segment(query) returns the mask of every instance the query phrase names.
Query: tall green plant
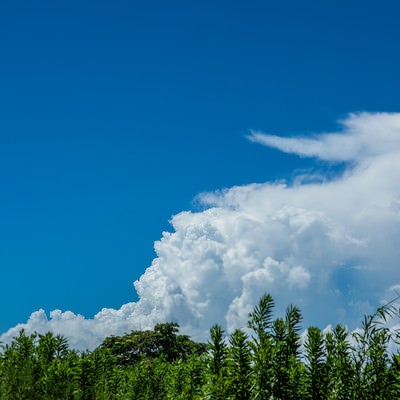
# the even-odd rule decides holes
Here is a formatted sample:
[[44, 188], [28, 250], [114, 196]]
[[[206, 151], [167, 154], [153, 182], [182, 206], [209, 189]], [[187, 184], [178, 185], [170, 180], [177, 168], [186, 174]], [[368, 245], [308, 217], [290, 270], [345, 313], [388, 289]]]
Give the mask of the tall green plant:
[[229, 343], [230, 341], [229, 356], [229, 383], [231, 395], [230, 398], [234, 400], [249, 400], [251, 396], [251, 354], [247, 336], [242, 330], [237, 330], [230, 336]]
[[355, 387], [356, 383], [356, 369], [354, 361], [354, 349], [349, 340], [349, 334], [346, 328], [339, 324], [333, 330], [325, 335], [325, 339], [326, 355], [327, 359], [326, 364], [326, 369], [327, 391], [329, 400], [346, 400], [357, 399]]
[[272, 314], [274, 307], [274, 301], [270, 294], [265, 294], [260, 299], [258, 303], [254, 308], [253, 312], [249, 314], [248, 326], [253, 332], [252, 340], [249, 344], [252, 352], [253, 369], [255, 382], [253, 391], [256, 398], [260, 400], [269, 400], [272, 394], [273, 385], [274, 381], [273, 376], [273, 339], [271, 334], [272, 322]]
[[1, 381], [2, 393], [2, 399], [13, 400], [32, 399], [36, 399], [38, 395], [35, 384], [39, 376], [37, 359], [35, 355], [35, 346], [36, 334], [26, 335], [24, 330], [21, 330], [18, 335], [14, 339], [11, 344], [4, 346], [4, 350], [2, 356]]
[[386, 322], [389, 316], [393, 315], [394, 309], [391, 303], [377, 309], [374, 314], [365, 316], [362, 322], [362, 328], [353, 333], [353, 337], [356, 343], [354, 355], [356, 370], [356, 388], [357, 398], [361, 400], [368, 399], [385, 400], [388, 396], [388, 367], [390, 358], [388, 350], [388, 346], [392, 339], [393, 332], [386, 326]]
[[208, 373], [209, 379], [206, 391], [207, 397], [213, 400], [226, 400], [228, 391], [227, 372], [227, 352], [228, 352], [224, 337], [224, 329], [219, 325], [214, 325], [210, 331], [210, 337], [209, 348], [210, 350], [208, 366]]
[[316, 327], [309, 327], [307, 331], [307, 337], [304, 345], [305, 351], [305, 357], [307, 361], [306, 366], [306, 371], [307, 398], [311, 400], [325, 400], [327, 397], [327, 376], [326, 357], [324, 336], [321, 330]]
[[300, 310], [296, 307], [291, 305], [286, 310], [285, 318], [278, 318], [274, 321], [272, 329], [274, 366], [273, 367], [274, 376], [273, 393], [274, 398], [288, 400], [297, 399], [301, 398], [302, 393], [301, 389], [302, 381], [302, 376], [300, 358], [300, 336], [299, 334], [302, 317]]

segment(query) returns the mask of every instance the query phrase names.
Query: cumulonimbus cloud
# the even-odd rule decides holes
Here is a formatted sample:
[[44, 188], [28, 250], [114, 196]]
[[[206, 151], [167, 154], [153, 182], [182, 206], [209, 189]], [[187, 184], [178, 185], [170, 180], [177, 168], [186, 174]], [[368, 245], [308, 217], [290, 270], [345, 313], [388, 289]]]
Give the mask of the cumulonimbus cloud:
[[206, 339], [211, 324], [220, 323], [229, 331], [246, 325], [248, 313], [263, 293], [268, 292], [276, 299], [278, 313], [290, 302], [302, 308], [305, 322], [322, 326], [339, 322], [355, 326], [364, 312], [371, 312], [390, 288], [400, 284], [398, 265], [400, 251], [400, 114], [376, 113], [350, 114], [342, 123], [343, 128], [340, 132], [326, 133], [305, 138], [285, 138], [253, 132], [249, 138], [254, 141], [302, 156], [349, 163], [349, 167], [341, 176], [329, 181], [286, 185], [281, 183], [252, 184], [198, 195], [204, 210], [199, 212], [181, 212], [171, 218], [172, 231], [163, 233], [161, 239], [155, 243], [156, 257], [151, 265], [134, 285], [139, 297], [139, 301], [126, 304], [119, 309], [103, 309], [91, 320], [70, 312], [52, 311], [48, 317], [43, 310], [35, 311], [26, 323], [20, 324], [3, 334], [0, 340], [7, 341], [21, 329], [42, 332], [50, 330], [66, 335], [74, 347], [82, 349], [96, 347], [105, 336], [152, 327], [157, 321], [178, 321], [184, 331], [200, 341]]

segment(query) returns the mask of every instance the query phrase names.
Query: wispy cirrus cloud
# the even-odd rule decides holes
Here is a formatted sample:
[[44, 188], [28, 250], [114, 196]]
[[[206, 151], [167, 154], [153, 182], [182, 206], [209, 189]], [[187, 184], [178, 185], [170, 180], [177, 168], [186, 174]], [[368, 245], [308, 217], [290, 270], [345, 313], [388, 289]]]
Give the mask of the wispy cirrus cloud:
[[400, 255], [400, 114], [376, 113], [352, 114], [341, 122], [342, 131], [301, 138], [285, 138], [253, 132], [248, 139], [302, 156], [314, 157], [331, 162], [349, 161], [349, 168], [338, 178], [317, 183], [276, 184], [270, 182], [233, 187], [216, 192], [198, 195], [204, 210], [199, 212], [184, 211], [171, 218], [171, 232], [164, 232], [161, 239], [154, 243], [157, 257], [134, 285], [140, 301], [125, 304], [119, 309], [102, 309], [92, 320], [69, 312], [53, 311], [48, 317], [43, 310], [35, 312], [28, 321], [4, 333], [0, 339], [7, 342], [21, 328], [43, 332], [49, 330], [65, 334], [76, 348], [94, 348], [105, 336], [151, 327], [157, 322], [173, 320], [179, 322], [185, 332], [203, 341], [211, 324], [222, 323], [229, 331], [246, 325], [247, 315], [262, 294], [269, 291], [276, 300], [278, 313], [289, 303], [296, 303], [303, 311], [305, 322], [323, 326], [340, 322], [355, 327], [363, 313], [373, 311], [380, 299], [388, 297], [388, 289], [400, 286], [398, 263]]
[[[256, 131], [252, 131], [248, 138], [251, 141], [275, 148], [287, 153], [291, 153], [306, 157], [314, 157], [328, 161], [351, 161], [355, 162], [360, 161], [396, 150], [400, 145], [400, 137], [393, 135], [393, 129], [400, 129], [400, 122], [397, 114], [381, 113], [361, 113], [357, 114], [351, 114], [344, 120], [340, 121], [342, 128], [341, 132], [327, 133], [304, 137], [282, 137], [263, 133]], [[386, 129], [390, 124], [390, 130]]]

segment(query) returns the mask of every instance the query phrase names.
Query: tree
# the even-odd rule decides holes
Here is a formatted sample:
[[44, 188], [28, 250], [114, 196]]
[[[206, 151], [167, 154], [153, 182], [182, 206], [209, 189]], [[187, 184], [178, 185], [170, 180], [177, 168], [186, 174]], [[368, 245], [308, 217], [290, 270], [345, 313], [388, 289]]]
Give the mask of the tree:
[[189, 400], [202, 399], [202, 388], [206, 381], [206, 371], [207, 361], [204, 355], [193, 354], [185, 360], [178, 360], [173, 363], [173, 367], [171, 370], [169, 382], [168, 399], [175, 400]]
[[235, 400], [246, 400], [250, 399], [251, 393], [251, 354], [247, 335], [242, 331], [238, 329], [231, 335], [229, 340], [230, 344], [229, 353], [229, 387], [230, 385], [231, 398]]
[[391, 341], [393, 333], [385, 325], [388, 316], [392, 315], [393, 310], [390, 303], [381, 307], [372, 315], [365, 315], [362, 324], [362, 328], [353, 333], [353, 337], [356, 341], [355, 356], [355, 361], [357, 376], [356, 384], [357, 398], [361, 400], [368, 399], [385, 400], [388, 396], [388, 369], [389, 359], [388, 346]]
[[255, 396], [260, 400], [269, 400], [272, 394], [273, 382], [273, 339], [271, 335], [272, 321], [272, 313], [274, 306], [274, 301], [269, 294], [265, 294], [260, 299], [258, 303], [254, 308], [253, 312], [249, 314], [248, 326], [254, 333], [250, 346], [252, 353], [254, 377], [255, 379], [255, 389], [254, 387]]
[[307, 398], [313, 400], [322, 400], [326, 399], [327, 393], [327, 375], [325, 345], [324, 335], [320, 329], [312, 326], [307, 329], [307, 338], [304, 345], [305, 351], [305, 355], [307, 362], [306, 367], [306, 371]]
[[37, 374], [38, 370], [37, 365], [37, 361], [35, 357], [35, 346], [36, 334], [26, 335], [24, 330], [22, 329], [9, 345], [5, 345], [2, 357], [1, 379], [2, 383], [2, 397], [9, 400], [30, 399], [37, 399], [37, 394], [35, 384], [38, 378]]
[[213, 400], [226, 400], [228, 391], [227, 376], [227, 347], [224, 340], [224, 331], [220, 325], [214, 325], [210, 330], [210, 337], [209, 348], [210, 352], [208, 366], [208, 371], [209, 381], [207, 390], [209, 398]]
[[179, 334], [179, 326], [172, 322], [155, 325], [154, 330], [134, 331], [126, 335], [109, 337], [93, 352], [79, 352], [69, 349], [66, 338], [51, 333], [27, 335], [23, 330], [8, 344], [1, 346], [0, 359], [0, 400], [159, 400], [198, 400], [202, 399], [235, 400], [398, 400], [400, 396], [400, 370], [399, 335], [388, 321], [399, 316], [399, 311], [391, 304], [381, 307], [372, 315], [366, 315], [359, 330], [351, 335], [341, 324], [325, 334], [318, 327], [309, 327], [303, 348], [300, 347], [300, 325], [302, 317], [298, 307], [289, 306], [283, 318], [271, 319], [274, 303], [271, 295], [264, 295], [249, 315], [248, 327], [253, 331], [250, 337], [243, 330], [236, 330], [227, 339], [221, 325], [211, 327], [208, 344], [192, 342], [188, 336]]
[[35, 347], [35, 353], [37, 360], [39, 370], [38, 372], [39, 376], [36, 382], [36, 392], [45, 398], [54, 399], [59, 399], [63, 397], [65, 393], [72, 390], [74, 373], [73, 368], [68, 361], [68, 357], [70, 352], [67, 339], [61, 335], [54, 335], [51, 331], [43, 335], [39, 333], [37, 343]]
[[354, 387], [356, 374], [354, 360], [354, 350], [350, 344], [348, 339], [349, 335], [347, 329], [339, 324], [331, 331], [325, 335], [326, 359], [326, 380], [328, 399], [343, 400], [356, 399]]
[[299, 334], [302, 317], [300, 311], [297, 307], [291, 305], [286, 309], [285, 318], [277, 318], [274, 322], [272, 327], [273, 347], [273, 373], [274, 377], [273, 382], [273, 398], [289, 400], [299, 398], [301, 391], [302, 381], [300, 361], [299, 359], [300, 353], [300, 338]]
[[100, 346], [101, 349], [108, 349], [111, 354], [115, 356], [118, 365], [129, 365], [140, 361], [144, 359], [153, 359], [162, 356], [168, 361], [173, 361], [179, 359], [185, 359], [193, 353], [200, 354], [204, 353], [208, 347], [203, 343], [197, 343], [193, 341], [186, 335], [178, 335], [179, 327], [178, 323], [168, 322], [169, 323], [157, 324], [153, 330], [139, 331], [132, 331], [131, 333], [121, 336], [111, 336], [106, 338]]

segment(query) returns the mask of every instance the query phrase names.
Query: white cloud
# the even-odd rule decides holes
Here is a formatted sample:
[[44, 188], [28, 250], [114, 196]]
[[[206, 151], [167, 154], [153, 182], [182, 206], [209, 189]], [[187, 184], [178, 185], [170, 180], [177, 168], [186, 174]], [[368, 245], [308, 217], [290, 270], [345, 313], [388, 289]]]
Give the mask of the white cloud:
[[[312, 157], [316, 157], [323, 160], [338, 161], [359, 161], [382, 154], [386, 154], [399, 148], [400, 144], [400, 139], [399, 135], [393, 135], [393, 130], [400, 130], [400, 119], [399, 114], [379, 113], [363, 113], [359, 114], [350, 114], [347, 119], [340, 121], [343, 127], [342, 131], [338, 133], [328, 133], [322, 134], [312, 137], [304, 137], [290, 138], [264, 134], [256, 131], [252, 131], [249, 140], [268, 146], [273, 147], [285, 152], [297, 154], [301, 156]], [[386, 129], [390, 125], [390, 130]]]
[[160, 240], [155, 243], [157, 258], [134, 285], [140, 297], [139, 302], [123, 305], [119, 310], [103, 309], [91, 320], [69, 312], [53, 311], [48, 318], [43, 310], [33, 313], [28, 321], [4, 333], [0, 339], [7, 342], [22, 326], [27, 330], [60, 332], [69, 337], [73, 346], [79, 348], [94, 348], [106, 335], [128, 332], [133, 329], [148, 328], [161, 321], [178, 321], [185, 332], [204, 340], [212, 323], [221, 323], [230, 331], [239, 326], [245, 326], [248, 313], [263, 293], [268, 292], [276, 299], [278, 313], [291, 302], [301, 307], [306, 323], [324, 325], [339, 322], [353, 326], [360, 320], [362, 313], [371, 311], [389, 288], [400, 284], [398, 265], [400, 251], [400, 114], [351, 114], [343, 123], [343, 131], [306, 138], [282, 138], [253, 132], [250, 139], [284, 151], [331, 161], [348, 161], [352, 165], [341, 177], [329, 182], [288, 185], [269, 183], [233, 187], [216, 193], [201, 194], [199, 199], [206, 209], [200, 212], [182, 212], [171, 218], [172, 232], [165, 232]]

